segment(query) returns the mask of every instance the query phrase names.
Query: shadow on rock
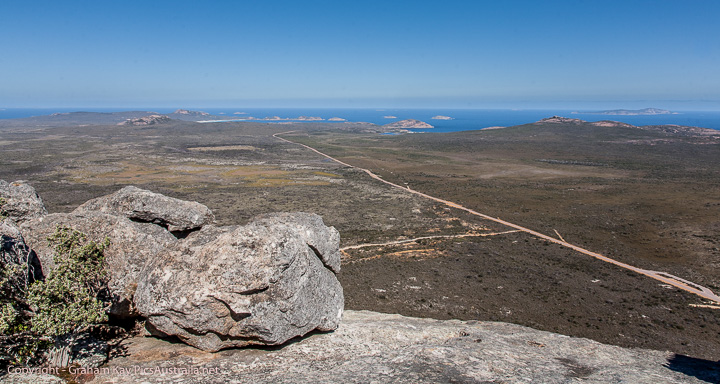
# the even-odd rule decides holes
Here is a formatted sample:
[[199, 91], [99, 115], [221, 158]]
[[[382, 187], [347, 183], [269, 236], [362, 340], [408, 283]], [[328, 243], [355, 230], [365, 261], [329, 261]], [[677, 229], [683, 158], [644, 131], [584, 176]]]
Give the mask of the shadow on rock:
[[710, 383], [720, 383], [720, 362], [715, 362], [708, 360], [690, 357], [683, 355], [676, 354], [671, 358], [670, 358], [665, 366], [671, 370], [685, 374]]

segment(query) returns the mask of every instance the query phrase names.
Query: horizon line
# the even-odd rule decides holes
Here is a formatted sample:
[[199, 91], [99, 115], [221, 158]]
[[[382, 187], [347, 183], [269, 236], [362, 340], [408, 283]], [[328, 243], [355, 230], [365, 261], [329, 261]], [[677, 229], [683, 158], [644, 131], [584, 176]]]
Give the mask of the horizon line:
[[635, 108], [631, 107], [617, 108], [608, 107], [604, 109], [600, 107], [580, 108], [574, 108], [565, 106], [557, 107], [442, 107], [398, 107], [378, 106], [356, 107], [344, 107], [330, 106], [326, 107], [318, 106], [212, 106], [208, 105], [202, 106], [111, 106], [22, 106], [0, 107], [0, 111], [8, 110], [29, 109], [61, 109], [65, 110], [74, 109], [78, 110], [72, 112], [83, 112], [83, 108], [88, 111], [95, 110], [114, 109], [118, 110], [152, 112], [152, 109], [191, 109], [195, 110], [202, 109], [298, 109], [363, 110], [371, 109], [384, 110], [497, 110], [520, 111], [530, 111], [535, 110], [539, 111], [548, 110], [575, 111], [580, 113], [587, 112], [597, 112], [617, 110], [628, 110], [633, 111], [647, 109], [658, 109], [667, 110], [671, 112], [720, 112], [720, 107], [716, 109], [698, 109], [694, 108], [686, 109], [672, 109], [648, 106], [649, 107]]

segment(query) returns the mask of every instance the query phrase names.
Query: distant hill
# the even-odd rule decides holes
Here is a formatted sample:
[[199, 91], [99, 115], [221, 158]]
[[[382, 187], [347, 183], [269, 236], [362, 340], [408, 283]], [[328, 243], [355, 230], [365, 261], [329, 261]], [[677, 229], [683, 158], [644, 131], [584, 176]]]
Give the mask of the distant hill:
[[95, 112], [80, 112], [58, 113], [48, 115], [14, 119], [4, 119], [0, 120], [0, 129], [35, 128], [55, 127], [89, 125], [116, 125], [124, 122], [130, 119], [136, 119], [158, 114], [157, 112], [145, 111], [129, 111], [105, 113]]
[[645, 109], [633, 110], [621, 109], [600, 111], [584, 112], [572, 112], [575, 114], [579, 113], [586, 114], [613, 115], [655, 115], [674, 114], [678, 113], [667, 110], [654, 108], [643, 108]]
[[[716, 140], [720, 139], [720, 130], [698, 127], [675, 125], [671, 124], [661, 125], [656, 125], [636, 126], [621, 122], [605, 120], [594, 122], [589, 122], [585, 120], [555, 116], [542, 119], [530, 125], [537, 126], [547, 126], [547, 124], [556, 124], [562, 127], [570, 126], [585, 127], [625, 128], [637, 129], [642, 130], [659, 132], [669, 136], [688, 137], [704, 137], [712, 140]], [[710, 141], [712, 144], [716, 141]]]
[[[179, 120], [192, 122], [210, 120], [220, 120], [227, 119], [227, 117], [217, 116], [211, 115], [207, 112], [179, 109], [174, 112], [166, 115], [162, 115], [156, 112], [148, 111], [96, 112], [86, 112], [82, 111], [63, 113], [56, 113], [49, 115], [12, 119], [0, 119], [0, 130], [13, 130], [33, 128], [47, 128], [73, 126], [94, 125], [114, 125], [125, 124], [126, 121], [131, 120], [130, 125], [150, 125], [173, 120]], [[148, 119], [149, 116], [163, 116], [162, 120], [156, 117]]]
[[173, 121], [165, 115], [148, 115], [150, 116], [139, 117], [141, 118], [128, 119], [122, 123], [118, 123], [118, 125], [145, 126], [154, 125], [158, 124], [167, 123]]
[[553, 123], [582, 125], [588, 125], [600, 127], [617, 127], [636, 128], [635, 126], [626, 123], [606, 120], [594, 122], [588, 122], [584, 120], [579, 119], [569, 118], [558, 116], [552, 116], [552, 117], [539, 120], [536, 124]]

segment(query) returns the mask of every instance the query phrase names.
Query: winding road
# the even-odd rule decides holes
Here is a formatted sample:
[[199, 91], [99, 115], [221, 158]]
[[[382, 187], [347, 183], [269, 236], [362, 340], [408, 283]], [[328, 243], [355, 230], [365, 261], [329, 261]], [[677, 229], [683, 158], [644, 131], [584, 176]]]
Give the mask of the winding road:
[[515, 229], [545, 240], [574, 250], [581, 253], [632, 271], [694, 294], [718, 304], [720, 304], [720, 297], [718, 296], [708, 288], [665, 272], [642, 269], [613, 259], [603, 255], [585, 249], [573, 244], [552, 237], [507, 221], [487, 215], [465, 207], [459, 204], [432, 196], [418, 191], [413, 190], [385, 180], [367, 169], [354, 166], [332, 157], [309, 146], [279, 137], [279, 135], [291, 133], [296, 131], [290, 131], [273, 134], [272, 136], [285, 142], [301, 146], [342, 165], [362, 171], [374, 179], [391, 186], [443, 204], [447, 206], [462, 210], [471, 214]]

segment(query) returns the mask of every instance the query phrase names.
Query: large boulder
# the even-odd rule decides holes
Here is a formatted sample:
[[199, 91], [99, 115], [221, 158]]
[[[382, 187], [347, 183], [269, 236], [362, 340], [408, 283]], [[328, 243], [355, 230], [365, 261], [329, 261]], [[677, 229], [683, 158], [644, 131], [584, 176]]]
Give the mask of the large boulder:
[[278, 345], [314, 330], [329, 331], [337, 328], [343, 311], [344, 301], [342, 288], [334, 273], [339, 267], [339, 256], [335, 260], [339, 244], [339, 236], [334, 228], [325, 226], [318, 215], [298, 213], [290, 214], [266, 215], [241, 227], [203, 229], [169, 246], [146, 265], [139, 279], [135, 299], [138, 310], [147, 320], [147, 328], [151, 333], [161, 336], [172, 335], [195, 347], [208, 351], [216, 351], [224, 348], [251, 345]]
[[131, 186], [127, 186], [115, 193], [88, 201], [76, 209], [73, 213], [94, 212], [101, 212], [109, 214], [124, 216], [134, 221], [153, 223], [164, 227], [174, 233], [182, 233], [198, 229], [207, 224], [214, 222], [215, 218], [211, 210], [206, 206], [196, 202], [185, 201]]
[[163, 228], [149, 223], [134, 222], [125, 217], [96, 212], [83, 212], [85, 213], [53, 214], [24, 222], [21, 226], [26, 242], [37, 254], [46, 275], [54, 269], [53, 250], [46, 239], [53, 234], [58, 226], [65, 226], [86, 234], [89, 240], [101, 242], [107, 237], [111, 243], [105, 251], [105, 257], [109, 278], [109, 287], [112, 297], [112, 303], [110, 314], [120, 317], [131, 317], [137, 315], [132, 300], [137, 284], [137, 277], [146, 262], [167, 246], [175, 242], [176, 238]]
[[4, 199], [5, 203], [1, 208], [9, 218], [16, 222], [20, 223], [30, 219], [41, 217], [48, 214], [41, 198], [39, 197], [34, 188], [24, 181], [17, 181], [9, 183], [4, 180], [0, 180], [0, 198]]

